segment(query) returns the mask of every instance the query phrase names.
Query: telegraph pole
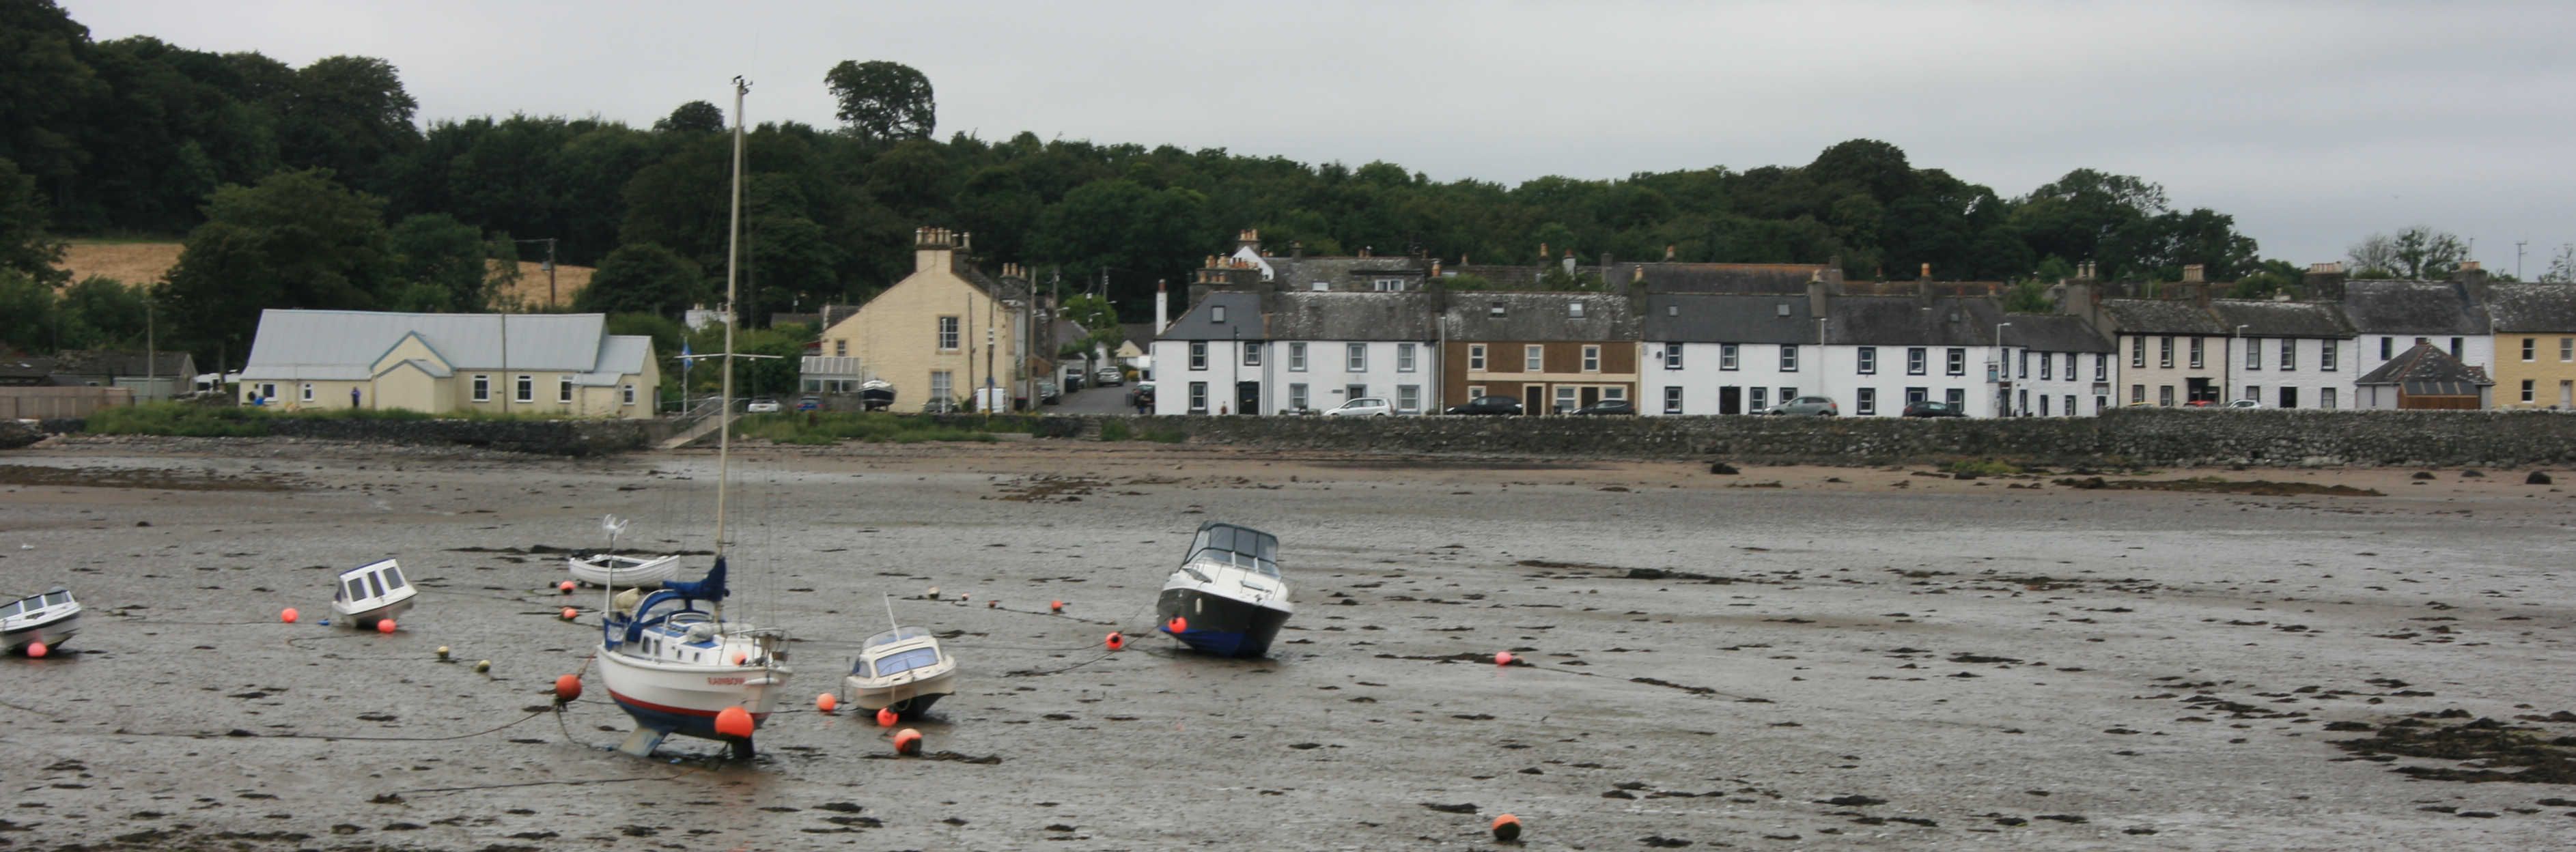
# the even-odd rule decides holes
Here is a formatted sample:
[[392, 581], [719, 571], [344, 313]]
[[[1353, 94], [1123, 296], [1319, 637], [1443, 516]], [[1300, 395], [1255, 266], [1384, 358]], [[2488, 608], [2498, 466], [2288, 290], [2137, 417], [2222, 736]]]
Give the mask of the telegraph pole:
[[557, 306], [556, 276], [556, 254], [557, 238], [540, 238], [536, 239], [514, 240], [518, 243], [536, 243], [541, 242], [546, 245], [546, 258], [542, 265], [547, 274], [549, 287], [549, 299], [548, 304], [550, 308]]

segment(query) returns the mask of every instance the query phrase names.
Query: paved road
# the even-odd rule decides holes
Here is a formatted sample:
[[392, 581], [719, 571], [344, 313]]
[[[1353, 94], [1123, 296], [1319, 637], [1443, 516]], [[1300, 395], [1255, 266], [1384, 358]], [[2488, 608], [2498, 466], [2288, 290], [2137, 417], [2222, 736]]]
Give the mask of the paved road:
[[1098, 414], [1133, 413], [1133, 409], [1127, 404], [1127, 392], [1132, 389], [1131, 384], [1107, 387], [1087, 386], [1080, 390], [1064, 395], [1058, 405], [1044, 407], [1048, 413], [1072, 414]]

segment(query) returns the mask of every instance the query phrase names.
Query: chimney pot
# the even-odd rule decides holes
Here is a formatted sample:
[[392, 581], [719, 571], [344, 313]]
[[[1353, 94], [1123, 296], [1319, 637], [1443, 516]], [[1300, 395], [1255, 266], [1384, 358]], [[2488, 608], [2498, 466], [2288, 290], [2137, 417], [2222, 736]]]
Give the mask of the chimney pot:
[[1931, 265], [1927, 262], [1921, 263], [1919, 278], [1926, 280], [1931, 279]]
[[2478, 271], [2482, 268], [2480, 261], [2474, 260], [2464, 260], [2460, 262], [2459, 268], [2464, 271]]
[[1676, 255], [1676, 245], [1667, 244], [1664, 254], [1664, 262], [1672, 262]]

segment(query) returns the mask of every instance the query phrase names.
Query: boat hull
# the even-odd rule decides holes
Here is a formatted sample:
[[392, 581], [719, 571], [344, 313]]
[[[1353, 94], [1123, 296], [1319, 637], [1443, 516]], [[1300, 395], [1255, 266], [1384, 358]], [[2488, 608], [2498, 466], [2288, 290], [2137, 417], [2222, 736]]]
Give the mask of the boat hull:
[[588, 558], [567, 557], [568, 572], [577, 582], [590, 586], [612, 586], [620, 588], [656, 588], [677, 576], [679, 565], [677, 555], [646, 558], [597, 555]]
[[685, 665], [636, 661], [617, 651], [604, 650], [595, 658], [611, 698], [643, 727], [664, 733], [731, 742], [738, 738], [723, 736], [714, 729], [717, 715], [728, 708], [740, 707], [750, 712], [755, 726], [765, 723], [792, 672], [785, 667]]
[[399, 600], [362, 610], [350, 611], [340, 611], [336, 603], [334, 609], [342, 624], [359, 629], [373, 629], [378, 622], [387, 619], [396, 619], [413, 608], [414, 602], [412, 597], [407, 596]]
[[887, 684], [878, 680], [849, 676], [844, 678], [845, 691], [850, 694], [850, 702], [863, 710], [871, 712], [891, 707], [903, 718], [917, 718], [940, 699], [955, 693], [955, 674], [953, 667], [936, 675], [902, 683]]
[[0, 646], [5, 646], [6, 652], [21, 653], [34, 642], [42, 642], [50, 649], [58, 648], [79, 630], [80, 612], [76, 610], [67, 615], [39, 623], [16, 627], [0, 633]]
[[[1203, 653], [1233, 657], [1263, 657], [1292, 613], [1288, 610], [1242, 600], [1196, 588], [1164, 588], [1157, 601], [1158, 629]], [[1184, 629], [1175, 633], [1171, 628], [1174, 618], [1183, 619]]]

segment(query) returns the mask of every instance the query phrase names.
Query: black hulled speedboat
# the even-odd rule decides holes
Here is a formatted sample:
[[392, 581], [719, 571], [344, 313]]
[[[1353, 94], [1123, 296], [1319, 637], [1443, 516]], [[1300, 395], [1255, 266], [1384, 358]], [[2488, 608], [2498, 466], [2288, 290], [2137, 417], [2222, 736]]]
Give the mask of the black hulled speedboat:
[[1156, 602], [1159, 628], [1200, 652], [1233, 657], [1263, 657], [1293, 611], [1288, 589], [1277, 570], [1277, 537], [1251, 528], [1220, 522], [1206, 522], [1199, 528], [1181, 565], [1169, 577]]

